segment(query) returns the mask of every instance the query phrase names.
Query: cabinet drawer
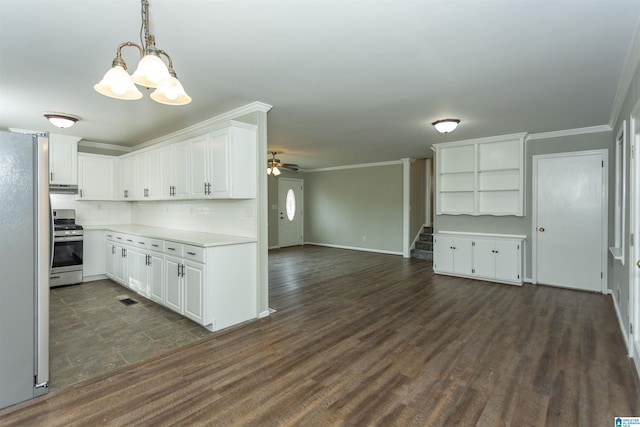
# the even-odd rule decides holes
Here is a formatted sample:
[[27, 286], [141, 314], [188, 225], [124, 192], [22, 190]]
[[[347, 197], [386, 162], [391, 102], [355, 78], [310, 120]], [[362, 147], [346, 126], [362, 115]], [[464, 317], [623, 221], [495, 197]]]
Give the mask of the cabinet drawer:
[[188, 245], [184, 245], [184, 251], [183, 255], [185, 259], [189, 259], [200, 263], [204, 263], [204, 257], [205, 249], [201, 247], [197, 247]]
[[114, 241], [115, 239], [115, 233], [109, 231], [105, 233], [105, 236], [106, 240], [110, 241]]
[[165, 250], [165, 243], [163, 240], [153, 239], [147, 239], [148, 243], [148, 248], [153, 251], [162, 252], [166, 251]]
[[126, 243], [126, 241], [125, 239], [129, 236], [119, 233], [112, 233], [113, 235], [113, 239], [115, 242], [124, 243], [122, 244]]
[[133, 237], [134, 246], [144, 249], [149, 249], [150, 247], [149, 239], [144, 237], [135, 236], [131, 236]]
[[164, 252], [169, 255], [172, 255], [182, 257], [183, 253], [183, 245], [181, 244], [169, 241], [165, 241], [165, 250]]
[[124, 244], [132, 246], [135, 246], [136, 244], [137, 238], [136, 236], [128, 235], [122, 235], [123, 240]]

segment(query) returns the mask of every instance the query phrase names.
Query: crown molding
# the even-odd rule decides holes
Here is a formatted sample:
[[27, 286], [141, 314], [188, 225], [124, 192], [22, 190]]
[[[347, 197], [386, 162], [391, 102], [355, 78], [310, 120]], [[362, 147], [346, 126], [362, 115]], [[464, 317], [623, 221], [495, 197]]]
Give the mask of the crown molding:
[[541, 133], [529, 134], [526, 139], [529, 140], [544, 139], [577, 135], [605, 132], [612, 131], [612, 126], [608, 125], [602, 125], [589, 127], [570, 129], [555, 131]]
[[640, 61], [640, 22], [637, 26], [625, 60], [618, 86], [611, 109], [609, 125], [612, 129], [614, 127], [618, 119], [626, 97], [628, 93]]
[[149, 141], [144, 142], [133, 147], [134, 151], [164, 143], [169, 143], [195, 136], [215, 130], [219, 127], [220, 122], [227, 122], [244, 115], [256, 112], [269, 112], [272, 106], [262, 102], [256, 101], [254, 102], [216, 116], [204, 121], [180, 130]]
[[123, 146], [119, 145], [103, 143], [96, 142], [84, 140], [78, 141], [78, 145], [82, 147], [93, 148], [112, 151], [117, 151], [127, 153], [134, 151], [132, 147]]
[[299, 172], [319, 172], [341, 170], [348, 169], [352, 169], [383, 166], [404, 164], [402, 160], [395, 160], [393, 161], [389, 161], [373, 163], [358, 164], [330, 167], [299, 170]]

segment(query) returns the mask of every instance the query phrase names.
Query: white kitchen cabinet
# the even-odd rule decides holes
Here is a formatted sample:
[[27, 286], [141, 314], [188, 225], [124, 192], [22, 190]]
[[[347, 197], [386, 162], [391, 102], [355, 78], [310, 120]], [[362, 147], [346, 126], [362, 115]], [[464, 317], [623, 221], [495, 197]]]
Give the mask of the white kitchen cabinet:
[[107, 275], [115, 281], [134, 290], [143, 296], [151, 299], [191, 319], [212, 331], [228, 327], [256, 317], [257, 292], [256, 285], [256, 242], [248, 242], [209, 247], [196, 246], [164, 240], [107, 231], [105, 235], [105, 270]]
[[189, 152], [190, 144], [185, 142], [173, 144], [160, 150], [161, 172], [160, 183], [160, 199], [187, 199], [189, 196]]
[[474, 273], [479, 276], [499, 281], [516, 282], [521, 282], [521, 273], [520, 269], [521, 263], [521, 240], [494, 240], [476, 239], [474, 249]]
[[115, 265], [116, 261], [116, 251], [115, 244], [111, 241], [107, 241], [105, 244], [104, 262], [105, 266], [105, 275], [109, 278], [115, 281], [116, 279]]
[[134, 156], [135, 170], [135, 184], [136, 188], [133, 197], [138, 200], [156, 200], [160, 199], [161, 187], [161, 166], [162, 166], [160, 150], [150, 150]]
[[137, 200], [137, 195], [136, 174], [135, 170], [136, 164], [136, 160], [134, 156], [130, 156], [126, 157], [120, 157], [118, 163], [118, 200], [131, 201]]
[[73, 136], [61, 135], [49, 133], [49, 159], [50, 185], [76, 186], [78, 178], [77, 159], [78, 153], [77, 148], [78, 142], [82, 138]]
[[203, 198], [256, 198], [256, 190], [257, 157], [256, 148], [256, 127], [252, 125], [231, 121], [227, 127], [215, 131], [203, 136], [190, 140], [189, 168], [190, 172], [190, 198], [196, 199]]
[[434, 269], [438, 272], [457, 274], [471, 274], [472, 270], [472, 240], [467, 238], [437, 235], [434, 238], [434, 262], [433, 260]]
[[78, 200], [115, 200], [116, 196], [116, 157], [82, 153], [78, 153]]
[[524, 143], [525, 133], [493, 137], [437, 144], [432, 145], [436, 152], [436, 214], [456, 215], [465, 214], [472, 215], [491, 215], [500, 216], [505, 215], [524, 216]]
[[[522, 269], [522, 250], [525, 236], [511, 235], [499, 235], [480, 233], [466, 233], [442, 232], [434, 235], [434, 272], [440, 274], [446, 274], [519, 285], [523, 284]], [[464, 268], [456, 268], [460, 258], [464, 260]], [[461, 246], [465, 248], [462, 253], [458, 251]], [[464, 246], [460, 243], [464, 241]]]

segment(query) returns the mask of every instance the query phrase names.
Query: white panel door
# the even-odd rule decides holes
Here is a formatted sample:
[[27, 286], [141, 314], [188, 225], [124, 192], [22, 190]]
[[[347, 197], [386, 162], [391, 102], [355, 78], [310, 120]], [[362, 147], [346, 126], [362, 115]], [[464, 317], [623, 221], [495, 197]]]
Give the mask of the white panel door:
[[453, 272], [453, 237], [434, 236], [434, 269], [439, 272]]
[[472, 243], [473, 243], [472, 239], [462, 238], [455, 238], [453, 242], [454, 254], [453, 259], [453, 272], [456, 274], [468, 275], [472, 274]]
[[602, 292], [603, 274], [604, 270], [603, 255], [605, 238], [603, 231], [603, 217], [606, 205], [604, 181], [605, 177], [604, 153], [600, 152], [576, 153], [539, 156], [534, 156], [534, 203], [536, 223], [534, 231], [536, 263], [535, 270], [538, 283], [598, 292]]
[[279, 238], [278, 242], [280, 247], [294, 246], [303, 244], [303, 181], [299, 179], [280, 178], [278, 181], [278, 201], [279, 217], [278, 230]]
[[520, 247], [521, 243], [517, 241], [503, 240], [495, 240], [495, 278], [499, 280], [506, 280], [515, 281], [520, 280], [520, 268], [521, 262]]

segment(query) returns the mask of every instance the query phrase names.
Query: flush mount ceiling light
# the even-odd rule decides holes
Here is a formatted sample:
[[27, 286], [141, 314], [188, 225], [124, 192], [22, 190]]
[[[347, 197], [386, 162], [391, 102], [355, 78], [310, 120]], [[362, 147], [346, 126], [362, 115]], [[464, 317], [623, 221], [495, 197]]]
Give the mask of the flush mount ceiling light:
[[[192, 99], [187, 94], [179, 81], [173, 68], [172, 59], [165, 51], [157, 49], [155, 45], [155, 37], [149, 33], [149, 4], [147, 0], [141, 0], [142, 10], [141, 45], [130, 42], [121, 43], [118, 47], [116, 57], [113, 61], [112, 68], [107, 71], [101, 81], [93, 86], [97, 92], [106, 96], [124, 100], [136, 100], [142, 98], [142, 94], [134, 84], [149, 88], [156, 88], [150, 96], [154, 101], [168, 105], [184, 105], [190, 103]], [[121, 49], [126, 46], [133, 46], [138, 48], [141, 60], [132, 76], [126, 72], [127, 67], [121, 55]], [[168, 65], [161, 59], [161, 55], [167, 58]]]
[[443, 120], [438, 120], [432, 123], [432, 124], [438, 132], [445, 134], [451, 132], [456, 129], [461, 120], [458, 119], [441, 119]]
[[68, 128], [74, 125], [79, 119], [78, 117], [66, 114], [56, 113], [45, 113], [44, 116], [48, 119], [50, 123], [57, 127], [62, 128]]

